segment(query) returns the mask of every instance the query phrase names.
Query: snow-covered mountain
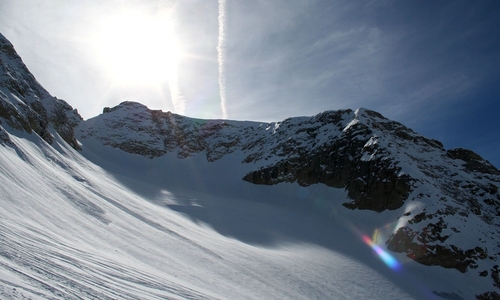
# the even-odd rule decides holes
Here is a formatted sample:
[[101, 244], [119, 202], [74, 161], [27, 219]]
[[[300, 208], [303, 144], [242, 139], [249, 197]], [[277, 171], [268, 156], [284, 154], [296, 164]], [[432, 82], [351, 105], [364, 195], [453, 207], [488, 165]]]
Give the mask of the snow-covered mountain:
[[106, 299], [224, 298], [385, 299], [496, 299], [500, 297], [499, 260], [500, 171], [472, 151], [464, 149], [445, 150], [440, 142], [423, 137], [404, 126], [368, 109], [329, 111], [310, 117], [296, 117], [273, 123], [196, 119], [150, 109], [137, 102], [124, 102], [114, 108], [104, 108], [103, 114], [84, 121], [68, 103], [52, 96], [35, 80], [7, 40], [0, 34], [0, 215], [0, 295], [2, 299], [76, 299], [83, 298]]

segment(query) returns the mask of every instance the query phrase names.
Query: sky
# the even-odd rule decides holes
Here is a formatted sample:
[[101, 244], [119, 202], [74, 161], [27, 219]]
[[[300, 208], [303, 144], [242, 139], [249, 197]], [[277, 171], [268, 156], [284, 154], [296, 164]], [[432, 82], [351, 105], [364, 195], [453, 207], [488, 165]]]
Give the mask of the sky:
[[405, 125], [426, 136], [443, 142], [446, 148], [462, 147], [471, 149], [500, 168], [500, 59], [500, 1], [429, 1], [269, 0], [104, 0], [100, 1], [54, 0], [2, 0], [0, 4], [0, 32], [12, 42], [25, 63], [38, 80], [51, 94], [68, 102], [86, 119], [96, 116], [107, 106], [114, 106], [125, 100], [139, 101], [152, 109], [160, 109], [198, 118], [220, 118], [269, 122], [296, 116], [310, 116], [326, 110], [369, 108]]

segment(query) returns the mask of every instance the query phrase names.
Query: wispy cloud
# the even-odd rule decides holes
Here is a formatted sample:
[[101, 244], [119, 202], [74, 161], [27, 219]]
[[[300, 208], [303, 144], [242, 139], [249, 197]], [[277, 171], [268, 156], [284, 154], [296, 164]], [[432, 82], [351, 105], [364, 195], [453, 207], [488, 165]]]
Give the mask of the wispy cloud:
[[171, 100], [176, 112], [180, 114], [186, 114], [186, 100], [181, 91], [179, 83], [179, 78], [178, 67], [180, 56], [179, 42], [178, 42], [176, 34], [175, 21], [174, 23], [173, 18], [172, 11], [166, 7], [159, 10], [160, 18], [166, 20], [162, 25], [167, 27], [167, 35], [170, 40], [169, 47], [174, 48], [170, 50], [168, 55], [172, 56], [170, 59], [169, 66], [170, 70], [168, 70], [168, 85], [170, 92]]
[[225, 70], [226, 50], [225, 40], [226, 24], [226, 0], [219, 0], [218, 3], [219, 8], [218, 12], [219, 32], [217, 49], [218, 55], [218, 66], [219, 84], [220, 104], [222, 112], [222, 116], [224, 119], [228, 116], [227, 112], [226, 95], [226, 74]]
[[180, 90], [178, 81], [177, 74], [176, 74], [170, 78], [168, 82], [170, 93], [172, 103], [175, 109], [175, 112], [179, 114], [185, 114], [186, 112], [186, 102]]

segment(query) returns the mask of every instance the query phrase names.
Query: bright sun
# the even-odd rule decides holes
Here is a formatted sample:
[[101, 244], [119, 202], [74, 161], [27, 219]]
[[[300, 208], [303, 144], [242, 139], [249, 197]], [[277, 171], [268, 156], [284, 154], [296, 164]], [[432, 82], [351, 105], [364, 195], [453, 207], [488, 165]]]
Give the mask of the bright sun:
[[177, 72], [177, 65], [180, 53], [179, 47], [174, 34], [173, 23], [169, 17], [168, 13], [157, 13], [153, 15], [143, 12], [130, 10], [109, 17], [101, 23], [98, 37], [96, 43], [100, 63], [111, 80], [117, 84], [128, 85], [159, 84], [174, 80]]

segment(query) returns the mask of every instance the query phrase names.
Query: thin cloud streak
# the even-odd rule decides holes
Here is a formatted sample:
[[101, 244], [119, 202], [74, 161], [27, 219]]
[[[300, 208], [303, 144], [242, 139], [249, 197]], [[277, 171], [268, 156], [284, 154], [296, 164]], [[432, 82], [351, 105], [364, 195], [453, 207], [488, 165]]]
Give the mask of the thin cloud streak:
[[222, 112], [222, 118], [226, 119], [228, 116], [227, 112], [226, 95], [226, 77], [225, 70], [226, 48], [225, 42], [226, 20], [226, 0], [219, 0], [218, 3], [219, 8], [218, 11], [219, 33], [218, 38], [217, 53], [218, 51], [218, 66], [219, 84], [220, 104]]
[[[176, 56], [172, 61], [168, 77], [168, 85], [170, 92], [171, 96], [171, 100], [176, 112], [180, 114], [186, 114], [186, 100], [181, 91], [179, 87], [178, 62], [179, 64], [179, 50], [177, 50], [170, 54]], [[173, 42], [171, 46], [174, 47], [178, 47], [178, 42], [175, 33], [174, 23], [171, 20], [168, 24], [169, 35]]]
[[174, 78], [169, 79], [168, 83], [169, 91], [170, 89], [171, 100], [173, 105], [176, 112], [177, 113], [182, 115], [186, 113], [186, 102], [179, 88], [178, 80], [177, 76], [172, 77]]

